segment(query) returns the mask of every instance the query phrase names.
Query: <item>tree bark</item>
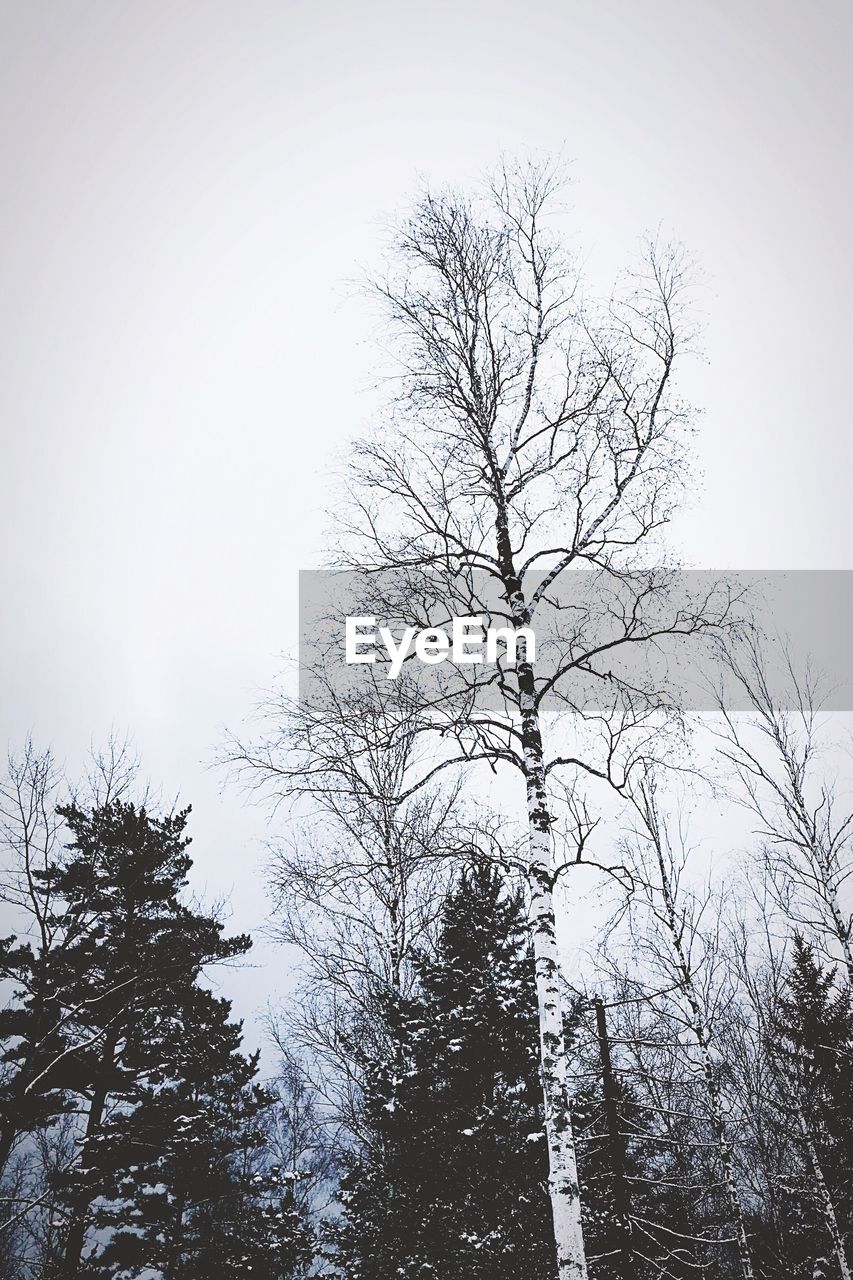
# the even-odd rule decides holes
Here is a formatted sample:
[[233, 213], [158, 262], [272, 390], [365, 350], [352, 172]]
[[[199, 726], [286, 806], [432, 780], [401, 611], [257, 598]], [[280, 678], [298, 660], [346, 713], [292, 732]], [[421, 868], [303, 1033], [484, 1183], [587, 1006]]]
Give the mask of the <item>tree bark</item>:
[[0, 1125], [0, 1176], [2, 1176], [11, 1154], [17, 1135], [16, 1127], [12, 1120], [4, 1121]]
[[816, 1194], [820, 1210], [825, 1222], [842, 1280], [851, 1280], [851, 1272], [847, 1257], [843, 1236], [839, 1225], [832, 1197], [824, 1176], [821, 1163], [803, 1107], [797, 1086], [793, 1084], [792, 1089], [798, 1127], [812, 1172]]
[[843, 953], [848, 982], [853, 988], [853, 947], [851, 943], [850, 930], [839, 905], [838, 899], [833, 887], [827, 885], [827, 900], [836, 936]]
[[[528, 658], [524, 636], [518, 638], [516, 658], [523, 763], [527, 797], [529, 845], [528, 881], [530, 898], [530, 920], [539, 1020], [540, 1061], [545, 1107], [549, 1163], [549, 1185], [559, 1280], [587, 1280], [588, 1275], [583, 1235], [575, 1143], [568, 1097], [568, 1073], [553, 892], [552, 819], [548, 800], [542, 738], [533, 667]], [[498, 487], [496, 533], [506, 595], [516, 630], [528, 626], [528, 612], [512, 558], [506, 513]]]
[[616, 1084], [612, 1061], [605, 1009], [602, 1000], [596, 996], [594, 1004], [601, 1065], [607, 1144], [613, 1176], [614, 1205], [619, 1222], [622, 1241], [615, 1268], [622, 1280], [632, 1280], [633, 1252], [631, 1245], [631, 1229], [630, 1204], [626, 1179], [626, 1161], [625, 1142], [622, 1135]]
[[[553, 1218], [559, 1280], [587, 1280], [574, 1136], [568, 1100], [568, 1078], [552, 885], [550, 820], [544, 788], [540, 783], [541, 755], [539, 768], [531, 768], [527, 781], [530, 845], [529, 877], [531, 926], [539, 1017], [540, 1059], [545, 1105], [549, 1160], [549, 1191]], [[531, 755], [535, 760], [535, 748], [531, 748]]]
[[[101, 1060], [101, 1080], [94, 1090], [90, 1104], [85, 1133], [85, 1144], [80, 1168], [85, 1173], [89, 1161], [90, 1145], [100, 1129], [109, 1091], [108, 1070], [113, 1064], [118, 1035], [114, 1032], [105, 1042]], [[75, 1200], [64, 1252], [63, 1274], [66, 1280], [76, 1280], [85, 1241], [87, 1222], [87, 1211], [93, 1198], [86, 1193], [85, 1184]]]

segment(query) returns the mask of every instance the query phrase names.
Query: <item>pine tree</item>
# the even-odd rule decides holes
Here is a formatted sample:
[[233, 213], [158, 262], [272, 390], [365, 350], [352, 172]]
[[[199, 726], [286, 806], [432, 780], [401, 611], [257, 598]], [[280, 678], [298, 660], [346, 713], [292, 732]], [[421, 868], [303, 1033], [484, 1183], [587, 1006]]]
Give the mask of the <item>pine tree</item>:
[[[216, 1000], [200, 981], [204, 966], [244, 954], [251, 942], [246, 936], [225, 938], [221, 923], [184, 901], [190, 860], [185, 833], [188, 811], [159, 819], [131, 804], [116, 801], [87, 811], [74, 804], [58, 810], [72, 837], [63, 854], [40, 873], [51, 947], [4, 945], [6, 972], [20, 974], [20, 995], [4, 1016], [5, 1116], [18, 1115], [3, 1135], [31, 1131], [72, 1110], [81, 1117], [76, 1157], [55, 1176], [55, 1205], [65, 1221], [64, 1245], [49, 1270], [69, 1280], [90, 1270], [112, 1275], [120, 1257], [146, 1267], [146, 1248], [162, 1236], [172, 1244], [172, 1256], [162, 1258], [165, 1276], [205, 1277], [229, 1260], [234, 1274], [289, 1276], [305, 1254], [305, 1234], [286, 1178], [275, 1193], [278, 1177], [247, 1158], [261, 1144], [255, 1118], [271, 1101], [253, 1085], [257, 1064], [240, 1053], [241, 1028], [229, 1022], [228, 1002]], [[193, 1214], [189, 1188], [204, 1183], [208, 1193], [205, 1212]], [[186, 1198], [192, 1248], [183, 1243], [182, 1193]], [[100, 1229], [82, 1261], [88, 1232]], [[23, 1117], [12, 1109], [22, 1099], [28, 1104]], [[218, 1213], [210, 1210], [218, 1192]]]
[[[53, 961], [52, 981], [62, 992], [62, 1032], [75, 1046], [63, 1059], [63, 1089], [75, 1099], [84, 1121], [78, 1157], [60, 1189], [68, 1224], [62, 1274], [76, 1277], [92, 1215], [90, 1206], [101, 1193], [104, 1168], [98, 1148], [113, 1117], [131, 1113], [159, 1080], [169, 1078], [177, 1047], [193, 1023], [184, 1016], [204, 998], [198, 982], [204, 966], [243, 954], [250, 945], [248, 937], [225, 938], [219, 921], [190, 907], [184, 900], [190, 861], [184, 833], [189, 810], [158, 819], [130, 803], [118, 801], [86, 811], [73, 804], [59, 811], [72, 836], [63, 856], [43, 874], [50, 879], [53, 919], [72, 939], [61, 951], [61, 971]], [[72, 924], [85, 913], [91, 925], [78, 931]]]
[[241, 1027], [229, 1021], [230, 1005], [196, 986], [179, 1012], [181, 1031], [158, 1070], [149, 1077], [132, 1110], [123, 1111], [105, 1121], [92, 1154], [101, 1199], [93, 1217], [93, 1227], [109, 1236], [89, 1270], [96, 1276], [159, 1273], [167, 1280], [206, 1280], [223, 1274], [286, 1280], [309, 1255], [308, 1232], [292, 1198], [291, 1170], [283, 1173], [272, 1166], [266, 1151], [264, 1115], [275, 1103], [274, 1096], [254, 1083], [258, 1057], [246, 1058], [240, 1051]]
[[519, 895], [506, 893], [500, 875], [487, 865], [466, 870], [444, 905], [436, 954], [417, 961], [418, 992], [410, 999], [388, 1000], [386, 1014], [392, 1051], [369, 1067], [363, 1115], [370, 1139], [352, 1162], [343, 1184], [344, 1222], [338, 1234], [338, 1261], [349, 1280], [371, 1280], [463, 1276], [468, 1280], [540, 1280], [556, 1273], [548, 1196], [542, 1093], [538, 1067], [537, 1012], [532, 961], [527, 949], [524, 906]]
[[[187, 903], [186, 888], [191, 863], [185, 829], [189, 810], [159, 819], [127, 802], [115, 801], [87, 810], [73, 804], [58, 811], [71, 837], [64, 850], [31, 874], [39, 927], [25, 943], [12, 938], [0, 945], [0, 967], [14, 985], [11, 1002], [0, 1018], [3, 1070], [0, 1091], [0, 1155], [6, 1158], [18, 1136], [32, 1135], [22, 1147], [34, 1171], [43, 1144], [46, 1195], [40, 1196], [52, 1228], [36, 1271], [43, 1278], [159, 1274], [166, 1280], [212, 1280], [222, 1274], [283, 1280], [302, 1274], [312, 1251], [304, 1213], [295, 1200], [293, 1171], [276, 1167], [265, 1137], [275, 1097], [256, 1083], [257, 1058], [243, 1055], [241, 1025], [230, 1021], [230, 1004], [212, 994], [202, 980], [205, 966], [243, 955], [251, 943], [247, 936], [226, 938], [219, 920]], [[14, 1244], [11, 1227], [2, 1243]]]
[[801, 1168], [792, 1171], [785, 1184], [788, 1230], [794, 1256], [789, 1259], [791, 1275], [810, 1275], [819, 1263], [828, 1275], [849, 1276], [853, 1217], [853, 1100], [850, 1089], [850, 1072], [853, 1061], [853, 1000], [849, 986], [837, 986], [835, 966], [819, 964], [813, 947], [797, 935], [786, 985], [774, 1017], [768, 1053], [775, 1065], [782, 1121], [789, 1127], [801, 1156]]
[[[308, 1255], [307, 1231], [293, 1201], [291, 1182], [265, 1160], [262, 1116], [274, 1099], [255, 1084], [257, 1060], [241, 1053], [241, 1026], [230, 1021], [230, 1004], [214, 997], [201, 981], [204, 966], [243, 954], [250, 944], [247, 937], [224, 938], [220, 922], [188, 905], [183, 898], [191, 863], [184, 834], [188, 811], [159, 819], [127, 803], [118, 802], [87, 812], [73, 806], [60, 811], [74, 838], [62, 863], [51, 870], [54, 896], [71, 918], [84, 906], [97, 922], [65, 952], [66, 999], [74, 1010], [73, 1031], [82, 1045], [73, 1056], [76, 1094], [82, 1101], [86, 1122], [78, 1160], [59, 1186], [69, 1224], [59, 1276], [161, 1273], [165, 1280], [204, 1280], [223, 1273], [283, 1280], [294, 1275]], [[87, 1233], [93, 1242], [81, 1261]]]
[[70, 1040], [64, 998], [64, 964], [61, 954], [54, 954], [49, 947], [38, 948], [11, 937], [0, 941], [0, 973], [11, 985], [10, 1003], [0, 1011], [0, 1174], [4, 1171], [16, 1142], [21, 1136], [42, 1130], [68, 1108], [67, 1087], [71, 1081], [70, 1064], [67, 1060]]

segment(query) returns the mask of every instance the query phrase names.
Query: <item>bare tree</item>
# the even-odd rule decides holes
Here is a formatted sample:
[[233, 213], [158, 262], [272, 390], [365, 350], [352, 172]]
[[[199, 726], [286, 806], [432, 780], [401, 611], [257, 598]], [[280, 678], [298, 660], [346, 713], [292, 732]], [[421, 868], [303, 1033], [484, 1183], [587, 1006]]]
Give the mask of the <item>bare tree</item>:
[[[823, 1221], [830, 1247], [842, 1280], [850, 1280], [851, 1270], [833, 1192], [825, 1174], [820, 1152], [821, 1138], [809, 1099], [808, 1063], [798, 1054], [784, 1054], [779, 1043], [780, 1010], [789, 955], [790, 929], [798, 924], [780, 912], [774, 869], [765, 864], [763, 881], [748, 880], [756, 910], [732, 932], [730, 954], [742, 996], [736, 1035], [727, 1034], [729, 1046], [740, 1044], [746, 1060], [737, 1064], [736, 1085], [747, 1121], [758, 1131], [758, 1146], [763, 1147], [764, 1191], [774, 1211], [774, 1219], [781, 1217], [773, 1204], [776, 1185], [792, 1173], [793, 1148], [805, 1165], [810, 1190], [819, 1218]], [[817, 1257], [814, 1264], [814, 1276], [824, 1275], [825, 1258]]]
[[276, 1104], [270, 1111], [265, 1130], [269, 1152], [279, 1166], [295, 1176], [294, 1199], [310, 1216], [316, 1217], [329, 1209], [333, 1196], [337, 1167], [336, 1152], [329, 1146], [327, 1127], [317, 1109], [315, 1096], [298, 1070], [294, 1070], [288, 1062], [283, 1062], [277, 1076], [268, 1084], [276, 1096]]
[[637, 1146], [645, 1153], [630, 1175], [625, 1213], [629, 1226], [629, 1267], [648, 1267], [652, 1276], [669, 1277], [717, 1269], [722, 1251], [735, 1242], [733, 1236], [720, 1231], [720, 1218], [727, 1222], [727, 1205], [720, 1211], [720, 1193], [724, 1191], [716, 1158], [717, 1141], [708, 1123], [704, 1075], [697, 1072], [692, 1051], [686, 1050], [684, 1020], [670, 999], [672, 992], [664, 974], [659, 978], [653, 966], [629, 975], [623, 955], [616, 951], [600, 957], [610, 974], [605, 1001], [611, 1023], [611, 1049], [619, 1078], [625, 1082], [627, 1102], [620, 1117], [621, 1136], [627, 1150]]
[[227, 755], [244, 780], [263, 789], [276, 803], [288, 799], [292, 822], [284, 836], [272, 843], [269, 870], [272, 901], [271, 932], [280, 942], [297, 947], [303, 960], [298, 990], [271, 1018], [272, 1035], [292, 1070], [300, 1062], [324, 1100], [331, 1124], [358, 1133], [361, 1057], [372, 1048], [384, 1020], [377, 1016], [381, 1000], [410, 991], [413, 955], [426, 947], [452, 871], [471, 838], [459, 811], [458, 786], [409, 788], [413, 776], [418, 776], [419, 704], [407, 682], [372, 682], [365, 688], [341, 690], [332, 681], [317, 679], [311, 699], [298, 702], [281, 695], [266, 701], [257, 742], [230, 741]]
[[[676, 595], [671, 572], [661, 568], [656, 536], [670, 517], [685, 469], [688, 413], [675, 392], [675, 365], [693, 338], [683, 310], [689, 275], [683, 254], [650, 242], [640, 268], [602, 311], [581, 307], [576, 269], [547, 227], [559, 183], [552, 169], [531, 166], [501, 173], [480, 205], [456, 194], [426, 194], [397, 235], [395, 265], [379, 286], [400, 364], [400, 386], [390, 423], [356, 446], [351, 475], [351, 515], [338, 518], [342, 550], [338, 564], [363, 572], [365, 609], [403, 625], [435, 627], [437, 618], [462, 615], [504, 620], [515, 637], [515, 664], [499, 659], [490, 670], [460, 665], [427, 699], [419, 730], [434, 737], [436, 758], [395, 804], [449, 766], [482, 761], [514, 767], [526, 793], [529, 846], [527, 873], [540, 1014], [541, 1065], [546, 1102], [551, 1196], [560, 1279], [581, 1280], [587, 1275], [567, 1078], [554, 902], [553, 785], [557, 769], [621, 786], [633, 759], [651, 753], [670, 706], [663, 689], [635, 658], [676, 636], [694, 636], [725, 619], [730, 601], [713, 593], [698, 601]], [[527, 632], [551, 625], [548, 660], [532, 653]], [[546, 713], [546, 704], [569, 725], [568, 748]], [[579, 601], [569, 590], [581, 583], [587, 588]], [[551, 728], [550, 753], [542, 736]]]
[[[772, 1257], [777, 1270], [784, 1275], [790, 1260], [790, 1226], [785, 1209], [785, 1192], [788, 1176], [797, 1159], [791, 1127], [787, 1122], [780, 1124], [777, 1095], [778, 1078], [769, 1052], [768, 1021], [775, 1000], [768, 998], [777, 987], [779, 957], [783, 956], [789, 924], [779, 917], [766, 876], [756, 875], [754, 864], [748, 859], [738, 874], [731, 875], [727, 886], [723, 941], [725, 958], [736, 998], [727, 1004], [726, 1017], [718, 1023], [716, 1039], [725, 1065], [730, 1112], [737, 1127], [740, 1178], [746, 1203], [760, 1206], [764, 1221], [763, 1240], [764, 1258]], [[768, 974], [775, 974], [774, 982], [768, 983]]]
[[831, 940], [844, 962], [849, 980], [853, 984], [853, 914], [844, 907], [845, 887], [853, 874], [853, 808], [839, 798], [836, 786], [820, 763], [820, 753], [825, 744], [818, 684], [807, 669], [800, 675], [788, 651], [782, 648], [782, 681], [777, 680], [773, 661], [760, 639], [753, 634], [744, 637], [739, 647], [729, 651], [728, 664], [736, 682], [748, 700], [749, 714], [737, 718], [720, 698], [722, 754], [732, 764], [739, 784], [738, 797], [758, 819], [765, 860], [778, 897], [788, 915], [798, 919], [804, 928]]
[[754, 1274], [729, 1119], [720, 1081], [721, 1057], [717, 1033], [734, 1004], [722, 935], [722, 916], [713, 891], [697, 892], [686, 883], [689, 848], [683, 823], [669, 824], [662, 812], [654, 774], [647, 772], [629, 783], [629, 795], [639, 822], [634, 836], [626, 839], [626, 853], [638, 892], [629, 904], [634, 938], [654, 976], [657, 989], [663, 988], [666, 1011], [689, 1039], [704, 1086], [707, 1110], [720, 1164], [731, 1226], [743, 1280], [753, 1280]]

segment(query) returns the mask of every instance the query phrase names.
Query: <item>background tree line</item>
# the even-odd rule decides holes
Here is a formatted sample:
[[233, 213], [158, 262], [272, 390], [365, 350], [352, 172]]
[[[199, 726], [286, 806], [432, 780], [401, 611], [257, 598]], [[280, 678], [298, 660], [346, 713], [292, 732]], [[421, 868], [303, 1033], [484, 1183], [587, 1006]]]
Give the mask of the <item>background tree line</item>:
[[[251, 939], [226, 936], [219, 919], [189, 896], [188, 810], [159, 815], [120, 756], [102, 760], [86, 791], [67, 795], [49, 756], [28, 747], [11, 765], [3, 791], [6, 897], [21, 925], [2, 945], [2, 1265], [7, 1276], [209, 1276], [221, 1274], [381, 1276], [556, 1276], [535, 974], [521, 843], [483, 805], [470, 809], [458, 789], [419, 791], [382, 827], [383, 799], [368, 797], [358, 773], [286, 843], [276, 847], [270, 863], [272, 916], [282, 937], [303, 947], [302, 985], [269, 1025], [281, 1064], [275, 1079], [263, 1081], [229, 1007], [204, 978], [213, 965], [239, 962]], [[586, 1265], [593, 1278], [847, 1276], [851, 1211], [853, 1009], [847, 955], [851, 918], [846, 902], [850, 822], [821, 767], [818, 710], [811, 687], [798, 687], [794, 712], [768, 698], [757, 646], [739, 673], [756, 694], [753, 715], [714, 721], [733, 797], [761, 816], [763, 838], [717, 883], [692, 844], [686, 800], [698, 786], [689, 773], [675, 783], [645, 769], [632, 778], [618, 822], [607, 823], [607, 842], [618, 841], [619, 876], [608, 878], [612, 917], [573, 986], [562, 979], [568, 1098], [575, 1134]], [[361, 711], [335, 726], [339, 748], [351, 729], [377, 742]], [[404, 690], [394, 690], [383, 710], [407, 723], [414, 710]], [[359, 760], [355, 749], [329, 759]]]
[[[395, 232], [388, 269], [374, 287], [391, 329], [397, 393], [386, 419], [354, 447], [334, 564], [355, 577], [360, 611], [418, 629], [473, 615], [537, 636], [536, 659], [520, 639], [515, 664], [449, 668], [427, 683], [411, 668], [396, 682], [371, 667], [355, 685], [319, 659], [305, 697], [270, 697], [257, 734], [228, 743], [226, 762], [293, 816], [269, 861], [272, 929], [303, 955], [299, 989], [269, 1024], [281, 1065], [276, 1082], [262, 1082], [227, 1001], [215, 996], [206, 975], [250, 949], [188, 893], [187, 812], [157, 812], [118, 753], [103, 758], [85, 790], [65, 795], [49, 758], [29, 748], [12, 764], [3, 797], [8, 895], [21, 925], [3, 944], [2, 1241], [8, 1275], [188, 1278], [221, 1275], [485, 1278], [848, 1277], [851, 1018], [850, 812], [822, 769], [817, 692], [789, 666], [786, 693], [726, 584], [688, 594], [662, 539], [689, 474], [691, 414], [678, 389], [678, 370], [695, 343], [687, 258], [655, 238], [605, 302], [584, 295], [579, 265], [554, 220], [560, 176], [549, 166], [502, 169], [482, 193], [426, 192]], [[723, 794], [751, 810], [759, 835], [740, 874], [715, 879], [695, 852], [689, 814], [711, 755]], [[690, 662], [712, 644], [749, 710], [734, 716], [725, 695], [705, 725], [691, 724], [653, 659], [660, 651]], [[595, 875], [610, 915], [571, 984], [564, 968], [578, 875]], [[565, 589], [584, 575], [583, 604]]]

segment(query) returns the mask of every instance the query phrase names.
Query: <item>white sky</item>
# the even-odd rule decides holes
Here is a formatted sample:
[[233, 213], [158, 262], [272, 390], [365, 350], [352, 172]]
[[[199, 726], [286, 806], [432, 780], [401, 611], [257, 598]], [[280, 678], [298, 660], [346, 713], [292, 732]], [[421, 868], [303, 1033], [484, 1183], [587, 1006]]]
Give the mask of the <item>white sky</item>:
[[[363, 4], [204, 0], [4, 0], [0, 5], [0, 269], [2, 594], [0, 739], [14, 748], [29, 729], [75, 767], [91, 739], [130, 729], [152, 779], [194, 803], [198, 887], [234, 893], [235, 927], [256, 927], [265, 910], [256, 866], [261, 822], [205, 768], [224, 725], [238, 725], [296, 637], [296, 571], [320, 563], [331, 464], [370, 416], [371, 319], [346, 282], [378, 259], [383, 217], [404, 208], [418, 176], [461, 182], [474, 178], [501, 153], [561, 152], [573, 162], [573, 229], [603, 287], [643, 231], [662, 223], [689, 246], [710, 279], [703, 301], [709, 363], [691, 371], [690, 392], [706, 409], [697, 451], [705, 483], [673, 533], [686, 564], [716, 568], [850, 568], [848, 384], [851, 279], [849, 138], [852, 7], [834, 0], [816, 6], [779, 0], [557, 2], [363, 0]], [[283, 977], [285, 957], [267, 952], [268, 967], [229, 982], [247, 1015]]]

